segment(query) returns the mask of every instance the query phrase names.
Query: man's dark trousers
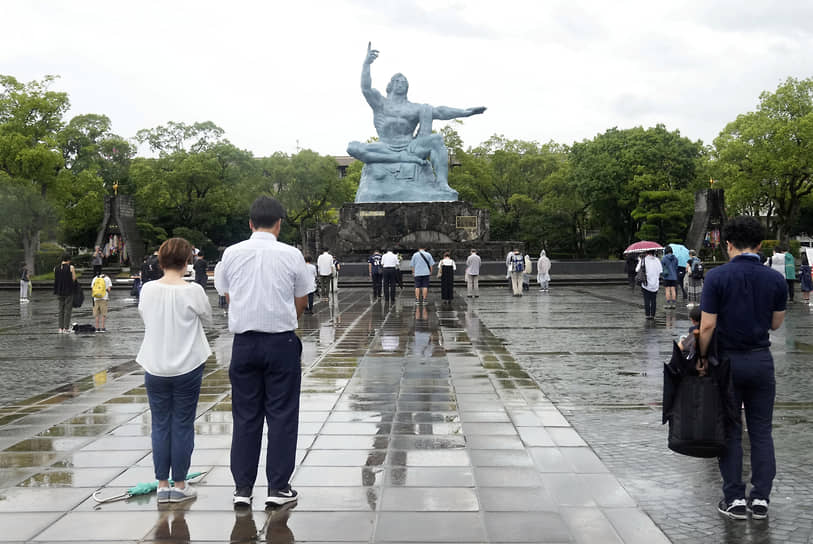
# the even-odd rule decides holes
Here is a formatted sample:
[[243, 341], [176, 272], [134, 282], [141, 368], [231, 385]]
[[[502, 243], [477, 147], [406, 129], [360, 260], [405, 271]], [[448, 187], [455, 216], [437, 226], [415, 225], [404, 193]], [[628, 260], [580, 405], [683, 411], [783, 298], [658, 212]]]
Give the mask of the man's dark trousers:
[[383, 268], [383, 293], [386, 300], [394, 301], [397, 281], [397, 272], [395, 268]]
[[[772, 419], [776, 388], [773, 359], [768, 348], [757, 351], [737, 352], [725, 352], [724, 357], [730, 357], [735, 399], [734, 403], [739, 408], [744, 402], [746, 422], [751, 446], [752, 489], [749, 497], [768, 500], [776, 472], [776, 466], [772, 436]], [[743, 464], [742, 437], [742, 424], [739, 416], [726, 441], [726, 450], [719, 460], [719, 466], [723, 479], [723, 490], [726, 501], [745, 498], [745, 484], [742, 479]]]
[[268, 444], [266, 466], [267, 481], [270, 491], [283, 489], [288, 485], [295, 466], [301, 375], [301, 359], [302, 345], [294, 331], [273, 334], [252, 332], [235, 334], [229, 371], [232, 388], [233, 437], [231, 451], [231, 470], [236, 486], [253, 488], [257, 474], [264, 419], [268, 425]]
[[684, 301], [687, 299], [687, 292], [685, 288], [684, 278], [685, 278], [687, 271], [687, 267], [683, 267], [677, 266], [678, 278], [678, 283], [680, 288], [682, 292], [682, 297]]
[[371, 277], [373, 289], [373, 294], [376, 298], [381, 296], [382, 286], [382, 273], [373, 271], [371, 274]]

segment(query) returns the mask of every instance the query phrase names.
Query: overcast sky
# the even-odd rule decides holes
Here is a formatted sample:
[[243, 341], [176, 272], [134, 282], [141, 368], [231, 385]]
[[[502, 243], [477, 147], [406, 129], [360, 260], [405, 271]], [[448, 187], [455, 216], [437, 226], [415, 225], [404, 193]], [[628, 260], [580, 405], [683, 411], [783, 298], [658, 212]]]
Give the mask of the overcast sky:
[[691, 139], [709, 144], [736, 115], [755, 109], [760, 92], [773, 89], [788, 77], [813, 77], [813, 1], [685, 1], [471, 0], [183, 1], [115, 1], [12, 0], [0, 2], [0, 72], [28, 82], [49, 73], [61, 76], [54, 88], [70, 93], [72, 115], [95, 112], [111, 117], [114, 131], [124, 137], [170, 121], [194, 122], [210, 120], [224, 128], [231, 142], [260, 156], [309, 148], [322, 154], [343, 155], [348, 142], [374, 136], [371, 111], [361, 95], [359, 79], [368, 40], [381, 54], [372, 67], [373, 86], [383, 92], [392, 73], [403, 72], [410, 81], [410, 101], [459, 107], [488, 106], [486, 114], [466, 119], [459, 130], [466, 146], [474, 146], [496, 133], [515, 139], [566, 143], [589, 139], [611, 127], [652, 126], [659, 122]]

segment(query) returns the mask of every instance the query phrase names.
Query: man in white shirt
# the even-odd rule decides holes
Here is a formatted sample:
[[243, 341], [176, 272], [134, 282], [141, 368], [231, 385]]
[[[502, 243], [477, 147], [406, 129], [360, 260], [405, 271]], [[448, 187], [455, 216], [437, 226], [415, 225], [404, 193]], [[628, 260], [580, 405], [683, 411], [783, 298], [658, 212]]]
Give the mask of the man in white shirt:
[[264, 419], [268, 424], [268, 444], [266, 466], [268, 490], [265, 506], [274, 506], [296, 501], [298, 496], [288, 483], [294, 469], [298, 427], [302, 345], [295, 333], [299, 318], [307, 305], [307, 294], [313, 290], [313, 278], [300, 251], [277, 240], [285, 210], [277, 200], [262, 195], [251, 204], [249, 225], [252, 231], [251, 238], [227, 248], [215, 273], [215, 287], [229, 302], [229, 330], [235, 334], [229, 371], [232, 388], [233, 434], [231, 452], [231, 469], [236, 488], [233, 499], [235, 506], [250, 506], [258, 467]]
[[330, 290], [334, 267], [334, 257], [329, 252], [328, 248], [325, 248], [323, 252], [317, 259], [317, 269], [319, 277], [319, 284], [320, 296], [324, 301], [329, 299]]
[[394, 302], [395, 296], [395, 289], [397, 281], [397, 272], [399, 264], [398, 257], [390, 249], [381, 256], [381, 264], [383, 271], [383, 293], [385, 302]]
[[467, 297], [479, 297], [479, 276], [481, 263], [481, 259], [475, 249], [471, 249], [471, 253], [466, 262], [466, 267], [465, 274], [467, 285]]

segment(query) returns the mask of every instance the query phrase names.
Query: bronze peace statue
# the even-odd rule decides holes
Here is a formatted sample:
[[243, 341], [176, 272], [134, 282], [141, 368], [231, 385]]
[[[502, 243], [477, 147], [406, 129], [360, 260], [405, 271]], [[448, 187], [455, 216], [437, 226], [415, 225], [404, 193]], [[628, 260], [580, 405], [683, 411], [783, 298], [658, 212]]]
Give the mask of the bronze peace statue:
[[441, 135], [432, 133], [432, 123], [434, 119], [447, 120], [480, 114], [486, 111], [486, 107], [476, 107], [464, 109], [413, 103], [407, 100], [408, 83], [406, 77], [398, 72], [393, 76], [386, 88], [386, 97], [372, 87], [370, 67], [380, 53], [368, 44], [367, 53], [363, 64], [361, 80], [362, 93], [373, 111], [373, 119], [379, 141], [368, 143], [354, 141], [348, 144], [347, 153], [365, 164], [355, 202], [440, 201], [456, 201], [459, 194], [448, 185], [448, 154]]

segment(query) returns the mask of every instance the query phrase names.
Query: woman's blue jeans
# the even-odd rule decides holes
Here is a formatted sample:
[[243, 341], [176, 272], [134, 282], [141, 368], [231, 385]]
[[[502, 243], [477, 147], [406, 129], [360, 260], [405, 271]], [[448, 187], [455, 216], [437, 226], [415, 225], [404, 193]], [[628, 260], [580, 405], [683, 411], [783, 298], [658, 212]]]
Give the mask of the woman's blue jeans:
[[153, 458], [156, 480], [168, 480], [171, 472], [173, 481], [184, 481], [189, 471], [194, 443], [194, 423], [197, 405], [201, 387], [204, 364], [183, 375], [170, 377], [155, 376], [145, 372], [145, 383], [151, 411], [152, 427], [151, 435], [153, 452]]

